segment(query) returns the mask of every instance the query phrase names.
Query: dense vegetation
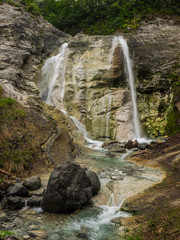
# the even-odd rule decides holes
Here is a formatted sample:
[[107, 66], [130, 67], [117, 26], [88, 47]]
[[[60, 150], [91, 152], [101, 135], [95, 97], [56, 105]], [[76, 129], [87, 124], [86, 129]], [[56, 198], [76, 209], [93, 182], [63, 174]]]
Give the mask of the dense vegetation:
[[[45, 0], [41, 1], [33, 0], [21, 0], [21, 2], [25, 4], [28, 11], [32, 11], [34, 13], [41, 13], [48, 21], [61, 30], [68, 33], [75, 34], [79, 32], [83, 32], [89, 34], [109, 34], [114, 32], [120, 29], [126, 31], [137, 28], [139, 22], [143, 19], [151, 18], [158, 14], [171, 15], [171, 14], [180, 16], [180, 4], [179, 0], [57, 0]], [[34, 2], [37, 1], [37, 4]]]

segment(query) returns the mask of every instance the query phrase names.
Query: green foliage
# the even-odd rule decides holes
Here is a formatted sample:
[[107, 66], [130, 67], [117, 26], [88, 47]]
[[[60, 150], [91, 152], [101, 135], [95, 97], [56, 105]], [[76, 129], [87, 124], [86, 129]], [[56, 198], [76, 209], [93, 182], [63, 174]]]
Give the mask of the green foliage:
[[[75, 34], [81, 32], [88, 34], [110, 34], [118, 30], [126, 32], [130, 30], [135, 29], [139, 26], [140, 21], [148, 18], [152, 19], [155, 15], [159, 14], [168, 15], [166, 14], [180, 15], [180, 2], [177, 0], [131, 0], [57, 0], [45, 0], [41, 1], [35, 0], [20, 0], [21, 3], [25, 5], [26, 10], [34, 15], [42, 14], [45, 19], [61, 30], [68, 33]], [[4, 1], [15, 6], [18, 6], [18, 3], [11, 0], [0, 0], [0, 5]]]
[[2, 108], [6, 109], [16, 103], [16, 101], [11, 98], [0, 98], [0, 109], [4, 109]]
[[180, 118], [180, 113], [174, 105], [173, 103], [170, 110], [168, 113], [166, 128], [166, 131], [168, 135], [170, 135], [180, 132], [180, 125], [176, 124], [179, 122]]
[[4, 168], [9, 170], [8, 171], [17, 173], [22, 174], [27, 167], [28, 167], [30, 160], [32, 160], [34, 155], [36, 151], [36, 149], [31, 146], [27, 139], [27, 135], [23, 135], [22, 138], [18, 138], [17, 136], [14, 136], [14, 138], [10, 138], [10, 139], [7, 138], [0, 142], [0, 168]]
[[127, 235], [125, 236], [125, 240], [142, 240], [142, 238], [138, 235], [140, 234], [136, 234], [132, 235]]
[[11, 5], [18, 7], [20, 5], [18, 3], [12, 0], [0, 0], [0, 4], [3, 4], [1, 3], [5, 2]]
[[21, 0], [21, 3], [25, 5], [26, 11], [30, 12], [34, 15], [39, 15], [40, 14], [40, 10], [38, 5], [35, 0]]
[[173, 80], [173, 88], [172, 86], [173, 92], [173, 97], [172, 102], [167, 114], [167, 119], [166, 130], [167, 134], [171, 135], [176, 133], [180, 132], [180, 113], [176, 105], [176, 103], [180, 102], [180, 75], [176, 73], [170, 73], [168, 77]]
[[10, 231], [8, 231], [0, 230], [0, 238], [4, 238], [10, 236], [10, 235], [14, 235], [14, 233]]
[[16, 119], [25, 117], [25, 115], [26, 115], [24, 111], [20, 109], [17, 109], [17, 102], [11, 98], [2, 96], [3, 92], [1, 85], [0, 87], [0, 130], [3, 128], [1, 127], [5, 125], [3, 124], [8, 124], [15, 120]]
[[[39, 2], [39, 7], [42, 15], [51, 23], [58, 28], [66, 32], [73, 34], [75, 34], [81, 31], [88, 34], [109, 34], [115, 31], [120, 29], [124, 31], [128, 31], [131, 29], [136, 29], [142, 19], [153, 18], [154, 13], [165, 14], [171, 14], [180, 15], [180, 5], [179, 1], [175, 0], [132, 0], [65, 0], [45, 0]], [[31, 1], [29, 0], [21, 0], [24, 1]]]

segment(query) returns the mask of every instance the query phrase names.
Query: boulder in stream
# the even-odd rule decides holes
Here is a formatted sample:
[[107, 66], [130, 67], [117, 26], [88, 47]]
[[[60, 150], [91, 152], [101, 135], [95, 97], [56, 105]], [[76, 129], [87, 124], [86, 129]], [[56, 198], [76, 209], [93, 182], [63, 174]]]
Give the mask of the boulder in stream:
[[78, 165], [74, 163], [68, 163], [63, 164], [56, 167], [51, 174], [45, 194], [43, 197], [41, 204], [42, 209], [46, 211], [51, 212], [59, 213], [67, 211], [72, 211], [80, 208], [87, 203], [92, 197], [94, 195], [100, 190], [100, 183], [98, 178], [94, 172], [87, 171]]

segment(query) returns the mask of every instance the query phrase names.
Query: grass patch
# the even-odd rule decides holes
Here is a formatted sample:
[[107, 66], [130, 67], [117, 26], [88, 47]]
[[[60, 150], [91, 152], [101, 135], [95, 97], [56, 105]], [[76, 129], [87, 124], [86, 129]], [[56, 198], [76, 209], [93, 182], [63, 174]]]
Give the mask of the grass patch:
[[142, 239], [139, 234], [134, 234], [132, 235], [126, 235], [124, 239], [127, 240], [142, 240]]
[[14, 233], [10, 231], [0, 230], [0, 238], [3, 238], [14, 235]]
[[19, 118], [24, 118], [25, 116], [26, 115], [24, 110], [20, 109], [17, 103], [14, 99], [7, 97], [3, 97], [3, 94], [2, 87], [0, 87], [0, 132], [5, 126], [5, 125], [9, 124], [13, 121], [14, 121]]

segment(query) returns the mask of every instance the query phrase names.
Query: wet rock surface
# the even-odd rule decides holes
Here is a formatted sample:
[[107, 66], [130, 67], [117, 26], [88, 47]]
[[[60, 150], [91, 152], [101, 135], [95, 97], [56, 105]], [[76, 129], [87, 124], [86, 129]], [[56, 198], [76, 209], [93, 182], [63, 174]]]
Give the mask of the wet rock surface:
[[97, 193], [100, 189], [100, 183], [98, 178], [95, 173], [91, 172], [87, 172], [86, 174], [85, 170], [78, 165], [73, 163], [67, 163], [56, 167], [53, 171], [49, 179], [47, 190], [44, 195], [41, 204], [42, 209], [46, 211], [58, 213], [68, 211], [72, 211], [82, 207], [84, 205], [91, 199], [93, 195]]

